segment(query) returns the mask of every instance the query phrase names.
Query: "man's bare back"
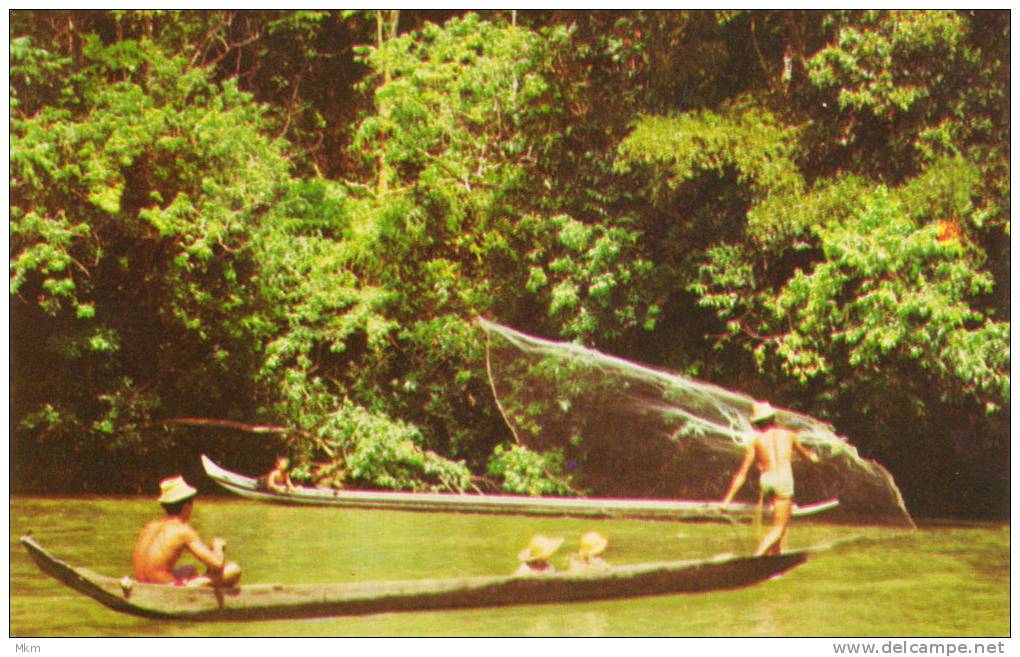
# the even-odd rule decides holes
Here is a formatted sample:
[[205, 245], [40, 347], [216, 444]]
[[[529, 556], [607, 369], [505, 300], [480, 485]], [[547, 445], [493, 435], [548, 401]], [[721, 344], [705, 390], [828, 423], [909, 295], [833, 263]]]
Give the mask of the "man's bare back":
[[760, 419], [753, 419], [758, 429], [746, 449], [744, 458], [739, 467], [722, 502], [723, 508], [727, 506], [744, 483], [752, 462], [759, 469], [762, 499], [773, 497], [773, 528], [762, 540], [755, 554], [780, 553], [792, 509], [792, 500], [794, 493], [794, 482], [792, 468], [792, 457], [795, 450], [814, 463], [818, 463], [819, 457], [801, 444], [796, 433], [774, 425], [765, 429], [765, 423], [776, 413], [766, 404], [754, 404], [762, 407]]
[[172, 572], [184, 549], [185, 541], [181, 540], [182, 529], [185, 524], [176, 518], [171, 517], [153, 521], [147, 524], [139, 536], [132, 557], [132, 561], [135, 578], [140, 582], [163, 583], [172, 583], [177, 579]]
[[215, 570], [223, 567], [222, 539], [215, 539], [211, 549], [203, 544], [194, 529], [178, 516], [171, 516], [149, 522], [141, 533], [135, 547], [132, 558], [133, 568], [136, 579], [141, 582], [168, 584], [173, 583], [184, 583], [198, 574], [194, 569], [181, 568], [175, 569], [176, 564], [186, 549], [190, 551], [209, 568]]
[[[214, 538], [211, 548], [204, 544], [189, 523], [197, 490], [190, 485], [180, 475], [164, 479], [160, 483], [161, 494], [158, 500], [167, 515], [146, 525], [139, 536], [132, 554], [132, 563], [136, 581], [157, 584], [233, 586], [240, 580], [241, 568], [237, 563], [225, 561], [224, 553], [226, 542], [221, 538]], [[186, 549], [208, 568], [204, 575], [200, 575], [194, 566], [175, 567]]]
[[813, 462], [817, 462], [818, 457], [801, 444], [795, 432], [774, 426], [755, 434], [745, 453], [745, 457], [724, 500], [724, 504], [728, 504], [745, 479], [752, 462], [761, 473], [761, 482], [764, 493], [770, 493], [782, 499], [789, 499], [793, 497], [792, 458], [794, 449]]
[[773, 427], [766, 431], [756, 435], [754, 441], [754, 447], [756, 464], [759, 470], [763, 473], [790, 467], [794, 445], [799, 445], [795, 433], [777, 427]]

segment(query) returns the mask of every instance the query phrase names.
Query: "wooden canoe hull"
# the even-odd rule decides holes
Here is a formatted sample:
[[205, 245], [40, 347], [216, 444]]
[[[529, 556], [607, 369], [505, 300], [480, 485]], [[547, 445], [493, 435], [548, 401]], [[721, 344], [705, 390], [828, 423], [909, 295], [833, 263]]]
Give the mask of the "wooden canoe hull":
[[743, 587], [774, 577], [803, 563], [809, 557], [809, 551], [794, 551], [780, 555], [757, 557], [722, 557], [706, 560], [620, 566], [607, 571], [585, 574], [556, 573], [542, 576], [496, 576], [362, 583], [279, 585], [247, 585], [228, 590], [133, 583], [72, 566], [52, 555], [30, 537], [23, 536], [20, 540], [39, 568], [65, 585], [117, 611], [150, 618], [214, 621], [301, 618], [546, 603], [559, 603], [668, 594], [691, 593]]
[[[248, 499], [281, 504], [424, 511], [458, 512], [600, 518], [619, 518], [673, 520], [707, 520], [726, 521], [735, 517], [749, 517], [755, 510], [755, 504], [732, 503], [724, 514], [718, 502], [637, 499], [527, 497], [529, 496], [341, 490], [299, 487], [290, 493], [278, 493], [260, 488], [255, 479], [225, 470], [203, 454], [202, 462], [207, 475], [225, 489]], [[793, 516], [807, 516], [834, 508], [840, 503], [835, 499], [815, 504], [794, 507]]]

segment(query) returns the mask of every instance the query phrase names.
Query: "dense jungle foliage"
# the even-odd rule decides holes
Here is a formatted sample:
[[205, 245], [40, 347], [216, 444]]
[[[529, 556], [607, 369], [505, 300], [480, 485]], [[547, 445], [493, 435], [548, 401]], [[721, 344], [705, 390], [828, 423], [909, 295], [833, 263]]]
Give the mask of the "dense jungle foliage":
[[493, 401], [476, 316], [704, 379], [825, 419], [894, 473], [914, 514], [981, 515], [1008, 513], [1010, 374], [1009, 11], [214, 11], [13, 11], [10, 15], [10, 409], [12, 490], [26, 492], [151, 492], [159, 475], [195, 472], [200, 451], [253, 470], [285, 451], [297, 461], [296, 479], [365, 487], [569, 492], [561, 457], [516, 446]]

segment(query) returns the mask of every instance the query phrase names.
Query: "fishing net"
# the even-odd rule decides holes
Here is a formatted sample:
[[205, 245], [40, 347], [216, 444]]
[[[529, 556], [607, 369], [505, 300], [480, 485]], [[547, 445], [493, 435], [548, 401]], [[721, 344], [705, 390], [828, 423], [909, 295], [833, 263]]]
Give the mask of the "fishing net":
[[[754, 398], [680, 375], [653, 369], [573, 344], [553, 342], [529, 336], [483, 319], [478, 320], [487, 335], [487, 368], [497, 404], [518, 442], [536, 451], [561, 450], [574, 484], [596, 496], [696, 500], [721, 500], [743, 456], [752, 428], [749, 420]], [[832, 426], [802, 414], [777, 408], [777, 422], [797, 432], [802, 443], [820, 455], [818, 464], [794, 457], [795, 502], [802, 506], [838, 498], [840, 505], [824, 517], [858, 523], [914, 526], [892, 477], [880, 464], [861, 458], [853, 445], [835, 433]], [[758, 501], [758, 476], [750, 475], [736, 500]]]

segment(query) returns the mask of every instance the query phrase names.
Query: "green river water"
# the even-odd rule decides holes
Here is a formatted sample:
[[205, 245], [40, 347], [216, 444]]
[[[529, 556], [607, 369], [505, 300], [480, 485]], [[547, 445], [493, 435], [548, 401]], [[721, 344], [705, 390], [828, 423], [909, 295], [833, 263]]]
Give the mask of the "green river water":
[[[803, 547], [851, 538], [779, 578], [738, 590], [559, 605], [523, 605], [510, 607], [245, 623], [205, 623], [144, 620], [114, 612], [41, 574], [17, 541], [29, 529], [42, 545], [68, 562], [118, 577], [130, 572], [130, 550], [143, 523], [163, 512], [152, 500], [136, 498], [12, 498], [10, 504], [10, 634], [17, 637], [338, 636], [401, 637], [469, 636], [482, 637], [526, 636], [831, 637], [999, 637], [1010, 635], [1010, 533], [1008, 524], [924, 524], [915, 532], [841, 526], [795, 518], [789, 547]], [[198, 500], [192, 522], [207, 541], [217, 534], [228, 540], [228, 556], [245, 567], [245, 583], [294, 583], [367, 581], [502, 574], [516, 570], [516, 555], [536, 532], [566, 538], [553, 564], [563, 562], [584, 532], [595, 528], [610, 539], [606, 560], [618, 564], [704, 557], [724, 552], [749, 553], [754, 543], [753, 529], [747, 525], [354, 510], [275, 506], [239, 499], [204, 496]]]

